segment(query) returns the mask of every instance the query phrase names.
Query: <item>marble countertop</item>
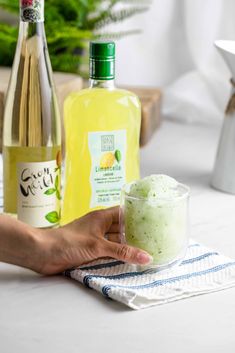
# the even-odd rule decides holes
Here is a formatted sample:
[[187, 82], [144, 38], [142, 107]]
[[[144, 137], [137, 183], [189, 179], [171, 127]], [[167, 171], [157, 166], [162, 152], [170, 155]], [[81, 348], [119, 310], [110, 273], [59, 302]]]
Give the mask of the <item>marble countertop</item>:
[[[157, 353], [205, 353], [233, 353], [235, 349], [235, 288], [179, 301], [173, 303], [138, 311], [133, 311], [113, 301], [108, 301], [94, 291], [86, 289], [80, 284], [69, 279], [58, 276], [45, 278], [24, 269], [0, 263], [0, 353], [37, 353], [41, 352], [50, 353], [96, 353], [107, 351], [114, 353]], [[209, 184], [219, 133], [219, 127], [185, 125], [166, 121], [161, 129], [141, 152], [142, 176], [154, 173], [163, 173], [168, 174], [189, 185], [192, 193], [190, 206], [191, 220], [191, 237], [207, 245], [215, 248], [228, 256], [235, 258], [235, 196], [226, 194], [213, 190]]]

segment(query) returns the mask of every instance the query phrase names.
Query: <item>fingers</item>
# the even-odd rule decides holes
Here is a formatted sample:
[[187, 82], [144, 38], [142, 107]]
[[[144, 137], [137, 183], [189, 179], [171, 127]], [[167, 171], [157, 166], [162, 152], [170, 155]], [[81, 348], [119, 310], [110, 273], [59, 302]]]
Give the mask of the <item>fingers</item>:
[[119, 216], [119, 207], [117, 206], [118, 207], [114, 207], [102, 210], [96, 211], [93, 212], [89, 214], [90, 216], [95, 217], [98, 222], [99, 227], [103, 234], [110, 232], [118, 232]]
[[115, 258], [115, 259], [134, 264], [145, 265], [146, 265], [152, 262], [152, 257], [147, 253], [146, 252], [134, 247], [129, 246], [125, 244], [119, 244], [104, 240], [104, 256], [107, 256]]
[[107, 239], [109, 241], [117, 243], [120, 243], [121, 239], [120, 238], [120, 234], [118, 233], [108, 233], [105, 235], [105, 239]]
[[120, 231], [119, 227], [119, 223], [113, 223], [108, 230], [108, 233], [119, 233], [119, 229]]
[[118, 232], [119, 230], [119, 207], [111, 207], [113, 208], [109, 208], [102, 211], [105, 223], [106, 231], [113, 232]]
[[115, 206], [115, 207], [108, 208], [104, 210], [102, 210], [106, 213], [107, 217], [111, 218], [112, 219], [112, 223], [119, 223], [119, 206]]

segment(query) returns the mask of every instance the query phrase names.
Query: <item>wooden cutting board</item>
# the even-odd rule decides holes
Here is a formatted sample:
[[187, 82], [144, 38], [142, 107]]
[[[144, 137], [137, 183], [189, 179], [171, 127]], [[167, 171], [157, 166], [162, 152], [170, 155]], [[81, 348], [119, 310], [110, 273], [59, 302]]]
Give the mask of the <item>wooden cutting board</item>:
[[[142, 106], [142, 120], [140, 141], [140, 145], [143, 146], [148, 142], [155, 131], [159, 127], [161, 120], [161, 108], [162, 94], [160, 90], [152, 88], [147, 88], [125, 87], [139, 96]], [[54, 77], [58, 96], [59, 105], [61, 113], [61, 117], [63, 117], [63, 105], [65, 97], [72, 91], [77, 91], [83, 88], [83, 82], [82, 78], [77, 75], [72, 74], [58, 73], [54, 73]], [[10, 68], [0, 68], [0, 153], [2, 149], [2, 133], [3, 117], [4, 101], [8, 85], [10, 74]], [[63, 134], [63, 146], [64, 144], [64, 132]]]
[[129, 90], [134, 92], [139, 98], [141, 102], [142, 116], [141, 126], [140, 141], [140, 146], [146, 145], [151, 138], [154, 133], [159, 127], [161, 123], [161, 114], [162, 92], [157, 88], [140, 88], [128, 87]]

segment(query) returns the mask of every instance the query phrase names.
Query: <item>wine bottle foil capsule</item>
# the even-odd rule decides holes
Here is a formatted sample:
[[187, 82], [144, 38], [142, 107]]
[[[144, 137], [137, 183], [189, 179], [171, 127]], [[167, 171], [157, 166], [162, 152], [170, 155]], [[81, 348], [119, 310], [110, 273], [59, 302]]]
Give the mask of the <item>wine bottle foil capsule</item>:
[[33, 23], [42, 22], [44, 21], [44, 0], [20, 0], [20, 17], [21, 21], [25, 22], [29, 22]]

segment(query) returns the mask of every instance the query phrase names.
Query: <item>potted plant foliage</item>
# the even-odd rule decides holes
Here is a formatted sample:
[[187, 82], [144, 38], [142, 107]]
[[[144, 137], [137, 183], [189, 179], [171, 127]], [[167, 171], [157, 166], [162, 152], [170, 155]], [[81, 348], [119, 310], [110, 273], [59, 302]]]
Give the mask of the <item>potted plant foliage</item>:
[[[150, 0], [68, 0], [64, 1], [58, 0], [46, 0], [45, 23], [48, 43], [53, 69], [57, 71], [78, 73], [84, 77], [87, 75], [87, 66], [84, 70], [84, 64], [87, 60], [87, 44], [90, 39], [102, 38], [117, 39], [138, 32], [138, 30], [133, 30], [117, 32], [109, 32], [107, 29], [110, 24], [122, 21], [132, 16], [144, 12], [149, 8]], [[11, 66], [15, 50], [18, 32], [17, 26], [10, 25], [2, 21], [0, 24], [0, 66]], [[0, 8], [12, 13], [18, 13], [19, 9], [19, 0], [0, 0]]]

